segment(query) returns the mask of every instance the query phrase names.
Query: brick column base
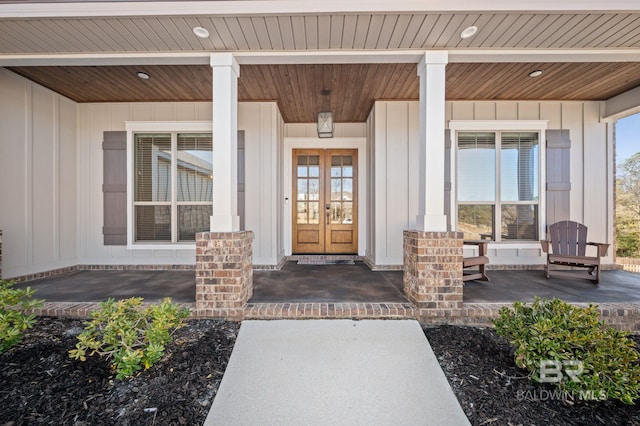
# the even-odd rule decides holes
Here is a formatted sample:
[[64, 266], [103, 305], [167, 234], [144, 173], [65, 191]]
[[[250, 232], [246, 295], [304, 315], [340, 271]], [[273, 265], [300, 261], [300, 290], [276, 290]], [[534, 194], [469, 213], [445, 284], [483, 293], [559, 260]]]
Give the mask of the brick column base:
[[461, 314], [463, 302], [463, 286], [462, 275], [463, 253], [463, 234], [458, 232], [438, 232], [404, 231], [404, 263], [403, 276], [404, 292], [407, 299], [417, 307], [421, 318], [429, 322], [445, 322], [444, 317], [457, 316]]
[[206, 232], [196, 234], [196, 310], [195, 315], [201, 317], [217, 317], [232, 320], [242, 320], [244, 306], [253, 294], [252, 245], [254, 235], [252, 231], [241, 231], [237, 232]]

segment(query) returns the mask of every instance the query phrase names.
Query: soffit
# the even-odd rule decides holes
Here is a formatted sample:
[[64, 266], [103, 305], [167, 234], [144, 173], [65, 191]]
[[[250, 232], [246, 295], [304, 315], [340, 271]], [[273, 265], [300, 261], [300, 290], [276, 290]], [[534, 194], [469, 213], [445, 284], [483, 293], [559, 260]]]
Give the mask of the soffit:
[[[148, 65], [147, 55], [207, 54], [218, 51], [261, 54], [289, 52], [317, 54], [407, 51], [446, 49], [452, 52], [503, 52], [507, 49], [518, 53], [555, 51], [569, 53], [599, 51], [640, 52], [640, 11], [602, 11], [432, 12], [401, 12], [289, 13], [253, 14], [249, 11], [231, 15], [185, 12], [184, 16], [164, 14], [127, 16], [128, 2], [120, 2], [122, 6], [114, 16], [77, 16], [5, 18], [0, 14], [0, 64], [7, 64], [14, 58], [39, 58], [39, 65], [46, 65], [48, 58], [56, 58], [56, 65], [65, 65], [60, 58], [82, 55], [95, 59], [101, 66], [16, 66], [9, 69], [79, 102], [209, 101], [211, 97], [211, 68], [202, 61], [183, 65]], [[323, 104], [322, 89], [331, 88], [330, 107], [336, 114], [336, 122], [363, 122], [376, 99], [418, 99], [416, 64], [341, 64], [242, 65], [239, 83], [239, 100], [277, 100], [286, 122], [312, 122]], [[595, 55], [594, 61], [541, 63], [506, 57], [498, 63], [484, 63], [476, 58], [472, 63], [457, 62], [447, 65], [446, 97], [450, 100], [604, 100], [640, 85], [638, 62], [604, 62]], [[108, 64], [112, 55], [131, 55], [127, 66]], [[206, 27], [212, 36], [201, 40], [191, 32], [194, 26]], [[460, 32], [472, 24], [480, 29], [474, 37], [461, 39]], [[538, 67], [545, 70], [543, 76], [533, 79], [526, 75]], [[134, 75], [138, 71], [148, 72], [152, 78], [143, 82]], [[187, 2], [193, 6], [210, 2]], [[285, 4], [302, 8], [299, 2]], [[175, 2], [156, 2], [158, 6]], [[217, 2], [231, 5], [236, 2]]]
[[[37, 54], [143, 52], [242, 51], [383, 50], [404, 49], [459, 49], [463, 48], [500, 49], [581, 49], [640, 48], [640, 11], [593, 12], [473, 12], [289, 14], [251, 16], [190, 15], [180, 16], [127, 16], [124, 8], [122, 16], [106, 17], [0, 18], [0, 54]], [[460, 39], [461, 31], [472, 24], [480, 29], [473, 38]], [[211, 35], [208, 39], [196, 38], [191, 30], [197, 25], [208, 29]]]
[[[240, 101], [277, 101], [285, 122], [313, 122], [318, 111], [327, 107], [333, 111], [337, 122], [364, 122], [375, 100], [415, 100], [419, 98], [419, 82], [416, 64], [330, 64], [242, 65], [238, 85], [238, 96]], [[640, 86], [640, 63], [633, 62], [613, 63], [453, 63], [446, 66], [446, 100], [605, 100], [631, 89]], [[78, 102], [210, 101], [212, 97], [212, 70], [206, 65], [145, 65], [141, 66], [51, 67], [12, 67], [11, 70]], [[527, 73], [537, 69], [544, 70], [543, 76], [530, 78]], [[142, 80], [135, 75], [140, 70], [152, 75], [149, 80]], [[323, 89], [331, 89], [331, 95], [325, 100], [321, 93]]]

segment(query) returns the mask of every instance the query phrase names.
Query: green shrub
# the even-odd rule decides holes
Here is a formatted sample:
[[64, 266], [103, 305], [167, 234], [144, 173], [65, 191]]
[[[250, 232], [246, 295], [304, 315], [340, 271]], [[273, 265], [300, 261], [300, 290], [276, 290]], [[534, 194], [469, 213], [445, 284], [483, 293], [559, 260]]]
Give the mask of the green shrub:
[[616, 399], [631, 405], [640, 395], [640, 372], [639, 355], [627, 333], [608, 327], [600, 320], [596, 306], [582, 307], [575, 307], [559, 299], [547, 300], [536, 298], [532, 304], [526, 305], [520, 302], [514, 303], [513, 310], [503, 307], [494, 323], [498, 334], [507, 338], [515, 347], [515, 361], [518, 366], [529, 371], [532, 379], [539, 382], [549, 380], [541, 380], [540, 364], [552, 360], [565, 367], [559, 376], [557, 384], [559, 388], [580, 399]]
[[33, 326], [36, 322], [35, 315], [23, 313], [20, 309], [24, 310], [38, 307], [42, 305], [42, 300], [31, 299], [35, 291], [28, 287], [25, 289], [16, 289], [12, 288], [15, 282], [11, 281], [0, 280], [0, 353], [3, 353], [21, 341], [23, 337], [23, 331]]
[[110, 299], [100, 304], [100, 309], [91, 314], [91, 321], [87, 322], [84, 330], [77, 338], [76, 348], [69, 351], [70, 358], [86, 361], [86, 356], [98, 355], [109, 359], [118, 379], [123, 379], [131, 376], [143, 366], [148, 369], [163, 356], [166, 344], [171, 342], [173, 332], [184, 325], [184, 321], [189, 315], [189, 309], [181, 309], [167, 297], [158, 305], [142, 306], [143, 298], [131, 298], [117, 301]]

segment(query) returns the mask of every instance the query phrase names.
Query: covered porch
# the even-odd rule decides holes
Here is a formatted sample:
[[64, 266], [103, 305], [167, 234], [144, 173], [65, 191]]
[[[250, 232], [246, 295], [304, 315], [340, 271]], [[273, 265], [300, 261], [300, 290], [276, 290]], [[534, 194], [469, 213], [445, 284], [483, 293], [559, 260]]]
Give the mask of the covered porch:
[[[490, 320], [502, 306], [508, 306], [515, 301], [531, 302], [536, 296], [544, 298], [559, 298], [575, 304], [595, 304], [600, 306], [604, 320], [618, 327], [640, 332], [640, 274], [617, 270], [602, 271], [602, 282], [597, 286], [583, 279], [545, 278], [542, 270], [489, 270], [491, 282], [471, 281], [465, 282], [463, 306], [458, 316], [423, 318], [419, 310], [404, 297], [402, 271], [373, 272], [359, 260], [352, 265], [300, 265], [294, 260], [287, 262], [280, 271], [254, 271], [254, 294], [243, 310], [243, 319], [310, 318], [419, 318], [426, 321], [476, 325], [490, 325]], [[29, 286], [37, 290], [36, 297], [46, 299], [46, 304], [36, 312], [43, 315], [85, 316], [97, 306], [98, 302], [110, 298], [144, 297], [147, 302], [159, 301], [164, 297], [172, 297], [173, 301], [185, 307], [195, 308], [194, 270], [158, 271], [78, 270], [64, 275], [21, 283], [19, 287]]]
[[[443, 13], [434, 5], [398, 4], [385, 11], [348, 1], [340, 12], [325, 4], [312, 9], [267, 1], [252, 9], [227, 2], [207, 2], [209, 7], [187, 13], [170, 2], [147, 2], [134, 20], [125, 8], [58, 10], [59, 5], [38, 6], [26, 17], [21, 7], [1, 5], [14, 38], [0, 54], [0, 123], [7, 128], [0, 165], [2, 210], [0, 221], [6, 240], [2, 277], [9, 278], [94, 267], [108, 269], [195, 268], [196, 315], [232, 318], [335, 316], [425, 316], [437, 321], [475, 315], [462, 282], [461, 259], [472, 251], [461, 240], [488, 237], [490, 264], [518, 269], [543, 263], [539, 244], [549, 224], [568, 218], [589, 226], [591, 240], [613, 243], [615, 120], [638, 109], [639, 80], [631, 77], [640, 65], [640, 33], [617, 37], [640, 20], [640, 14], [614, 2], [606, 13], [588, 6], [549, 5], [526, 5], [526, 13], [502, 0], [506, 13], [498, 13], [484, 4]], [[289, 255], [312, 253], [356, 254], [372, 269], [404, 268], [401, 296], [410, 300], [372, 299], [373, 284], [363, 301], [330, 295], [324, 299], [310, 301], [299, 281], [289, 286], [301, 293], [296, 300], [266, 298], [254, 268], [279, 268]], [[333, 113], [332, 137], [321, 137], [316, 121], [319, 113]], [[121, 28], [133, 34], [146, 34], [149, 28], [159, 28], [154, 37], [127, 40], [103, 28]], [[78, 40], [75, 24], [99, 29], [94, 40]], [[328, 251], [327, 243], [350, 243], [348, 250]], [[315, 251], [295, 247], [311, 241], [325, 246]], [[503, 28], [529, 28], [526, 39]], [[319, 154], [322, 150], [349, 151], [335, 156]], [[33, 37], [28, 26], [41, 28], [41, 37]], [[344, 272], [340, 286], [351, 279], [352, 272]], [[615, 263], [613, 249], [604, 263]], [[299, 233], [298, 225], [316, 225]], [[497, 294], [509, 294], [513, 282]], [[174, 32], [185, 42], [175, 44]]]

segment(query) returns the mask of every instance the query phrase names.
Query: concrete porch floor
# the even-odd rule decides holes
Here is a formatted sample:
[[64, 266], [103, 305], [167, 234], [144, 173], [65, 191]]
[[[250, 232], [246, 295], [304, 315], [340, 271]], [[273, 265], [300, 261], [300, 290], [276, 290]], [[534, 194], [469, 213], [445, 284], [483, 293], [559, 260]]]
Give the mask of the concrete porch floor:
[[258, 303], [299, 302], [313, 303], [326, 302], [355, 303], [408, 303], [403, 293], [403, 276], [402, 271], [371, 271], [363, 262], [357, 262], [353, 265], [338, 264], [334, 265], [301, 265], [294, 261], [288, 261], [281, 270], [273, 271], [254, 271], [254, 293], [249, 303]]
[[[445, 317], [420, 311], [405, 299], [402, 290], [402, 271], [373, 272], [360, 262], [353, 265], [299, 265], [292, 260], [279, 271], [254, 271], [254, 295], [243, 309], [242, 319], [419, 319], [424, 322], [479, 326], [491, 326], [491, 319], [497, 315], [501, 307], [509, 307], [513, 301], [532, 301], [535, 296], [546, 298], [556, 297], [574, 303], [593, 303], [598, 305], [600, 313], [605, 322], [615, 327], [640, 333], [640, 275], [622, 271], [603, 271], [600, 286], [586, 280], [557, 278], [547, 280], [542, 270], [489, 271], [490, 282], [466, 282], [464, 288], [464, 304], [458, 316]], [[45, 299], [45, 305], [32, 311], [37, 315], [87, 318], [98, 306], [98, 302], [111, 298], [143, 297], [146, 302], [156, 302], [168, 296], [182, 307], [191, 309], [195, 316], [199, 315], [195, 308], [195, 272], [182, 270], [157, 271], [151, 270], [82, 270], [59, 276], [18, 284], [19, 288], [29, 286], [37, 290], [36, 298]]]
[[[403, 294], [402, 271], [372, 271], [361, 262], [351, 265], [299, 265], [294, 261], [290, 261], [279, 271], [254, 271], [254, 294], [249, 303], [408, 303]], [[30, 287], [37, 290], [36, 297], [51, 302], [97, 302], [112, 298], [142, 297], [148, 302], [155, 302], [169, 296], [177, 303], [195, 303], [195, 273], [191, 270], [183, 271], [135, 270], [82, 270], [58, 276], [17, 284], [18, 288]], [[489, 270], [490, 282], [468, 281], [464, 287], [464, 303], [500, 303], [518, 301], [532, 301], [535, 296], [550, 298], [556, 297], [570, 302], [581, 303], [640, 303], [640, 275], [620, 270], [602, 272], [601, 284], [596, 285], [586, 280], [553, 277], [547, 280], [542, 270]]]

